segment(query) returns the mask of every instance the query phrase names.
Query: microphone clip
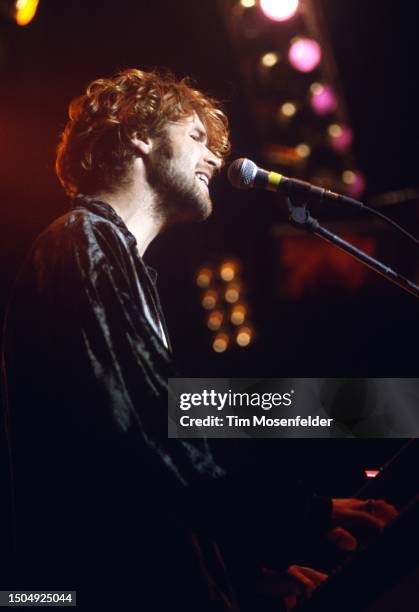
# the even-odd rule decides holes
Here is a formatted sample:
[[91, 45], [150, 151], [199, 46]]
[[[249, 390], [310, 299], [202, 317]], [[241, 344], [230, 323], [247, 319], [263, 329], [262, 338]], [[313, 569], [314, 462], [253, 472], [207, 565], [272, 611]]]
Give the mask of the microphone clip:
[[319, 228], [319, 224], [318, 220], [311, 216], [307, 208], [307, 203], [303, 203], [296, 205], [294, 205], [290, 197], [287, 197], [287, 206], [290, 214], [289, 219], [292, 225], [299, 227], [304, 226], [308, 231], [315, 232]]

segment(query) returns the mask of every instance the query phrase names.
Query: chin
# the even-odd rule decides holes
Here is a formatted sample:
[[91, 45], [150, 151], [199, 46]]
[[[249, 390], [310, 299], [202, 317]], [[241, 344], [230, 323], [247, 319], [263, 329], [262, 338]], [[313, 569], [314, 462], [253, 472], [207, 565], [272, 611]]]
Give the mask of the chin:
[[195, 194], [191, 198], [186, 198], [180, 206], [177, 212], [179, 213], [179, 209], [183, 211], [183, 214], [179, 215], [179, 220], [187, 222], [201, 222], [206, 220], [211, 215], [213, 208], [212, 202], [209, 196], [204, 198], [203, 194]]
[[212, 214], [213, 208], [212, 201], [208, 199], [202, 206], [201, 204], [200, 210], [201, 216], [201, 220], [205, 220]]
[[176, 184], [176, 181], [172, 181], [170, 194], [166, 195], [166, 204], [165, 208], [168, 222], [171, 224], [191, 222], [201, 222], [207, 219], [212, 213], [213, 207], [208, 191], [206, 192], [199, 186], [184, 183]]

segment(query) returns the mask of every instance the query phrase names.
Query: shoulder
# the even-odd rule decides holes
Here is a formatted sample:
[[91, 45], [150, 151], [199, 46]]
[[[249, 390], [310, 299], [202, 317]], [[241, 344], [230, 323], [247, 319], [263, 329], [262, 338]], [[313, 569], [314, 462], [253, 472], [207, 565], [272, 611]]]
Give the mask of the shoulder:
[[63, 257], [75, 255], [85, 258], [94, 258], [95, 260], [108, 257], [130, 257], [130, 249], [135, 241], [128, 231], [124, 231], [113, 221], [82, 207], [73, 209], [50, 224], [38, 237], [34, 245], [34, 251], [40, 254], [47, 251], [50, 257], [53, 253], [56, 257]]
[[119, 227], [111, 221], [93, 212], [83, 208], [75, 208], [64, 215], [52, 222], [40, 235], [37, 241], [40, 242], [54, 240], [70, 244], [76, 244], [80, 241], [85, 242], [93, 242], [105, 239], [119, 241], [128, 245], [128, 241]]
[[[38, 278], [38, 282], [53, 278], [60, 278], [60, 282], [68, 277], [96, 278], [97, 274], [104, 274], [112, 270], [114, 274], [133, 275], [135, 266], [130, 241], [130, 234], [111, 220], [84, 208], [80, 207], [71, 210], [51, 223], [38, 237], [33, 245], [29, 255], [26, 268], [35, 271]], [[134, 243], [135, 239], [131, 237]]]

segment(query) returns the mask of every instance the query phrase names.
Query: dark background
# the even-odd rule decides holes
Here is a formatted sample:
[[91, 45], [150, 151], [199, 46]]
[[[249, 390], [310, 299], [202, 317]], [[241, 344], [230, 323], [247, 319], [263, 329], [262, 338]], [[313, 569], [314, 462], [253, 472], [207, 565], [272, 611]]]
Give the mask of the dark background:
[[[271, 194], [234, 192], [222, 175], [214, 187], [215, 213], [202, 227], [183, 227], [158, 238], [147, 253], [147, 261], [159, 269], [161, 294], [179, 366], [187, 376], [230, 376], [234, 377], [309, 376], [416, 377], [418, 348], [417, 300], [369, 274], [370, 283], [357, 293], [321, 285], [298, 302], [279, 298], [278, 241], [269, 231], [281, 216]], [[67, 203], [54, 174], [54, 153], [59, 133], [65, 125], [68, 102], [93, 79], [127, 67], [167, 67], [180, 76], [194, 76], [200, 88], [225, 101], [232, 126], [233, 156], [257, 157], [253, 121], [217, 2], [213, 0], [146, 1], [130, 0], [117, 4], [95, 0], [41, 1], [36, 19], [24, 29], [7, 22], [0, 23], [0, 148], [2, 265], [0, 283], [2, 310], [16, 272], [32, 240], [50, 221], [65, 211]], [[384, 0], [320, 0], [355, 134], [355, 155], [368, 180], [366, 198], [377, 193], [417, 186], [416, 166], [417, 158], [418, 59], [416, 49], [417, 5], [413, 3]], [[225, 255], [235, 255], [241, 259], [258, 340], [248, 349], [235, 349], [219, 356], [212, 352], [194, 276], [200, 264]], [[264, 442], [262, 453], [280, 467], [283, 456], [321, 490], [354, 489], [362, 480], [362, 468], [379, 466], [400, 445], [401, 441], [321, 440], [305, 441]], [[400, 271], [417, 279], [417, 250], [391, 232], [385, 236], [389, 247], [380, 253], [388, 264], [402, 266]], [[409, 201], [385, 210], [415, 234], [418, 220], [417, 202]], [[226, 442], [219, 452], [231, 461], [240, 456], [245, 446]]]

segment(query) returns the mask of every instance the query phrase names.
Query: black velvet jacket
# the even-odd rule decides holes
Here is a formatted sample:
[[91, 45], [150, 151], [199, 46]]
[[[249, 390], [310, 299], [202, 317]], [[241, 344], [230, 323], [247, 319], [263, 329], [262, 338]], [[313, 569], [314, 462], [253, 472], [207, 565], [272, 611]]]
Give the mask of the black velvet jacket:
[[[87, 602], [92, 589], [83, 589], [87, 579], [93, 590], [120, 584], [114, 590], [119, 600], [108, 609], [129, 610], [135, 591], [146, 610], [204, 610], [235, 609], [234, 597], [214, 538], [239, 540], [244, 531], [263, 561], [264, 541], [287, 550], [290, 529], [317, 523], [319, 530], [327, 524], [330, 504], [293, 485], [286, 495], [293, 502], [277, 500], [275, 491], [262, 485], [260, 475], [229, 479], [215, 461], [206, 442], [167, 439], [167, 379], [176, 374], [155, 283], [155, 272], [144, 264], [137, 250], [136, 241], [112, 206], [90, 198], [78, 197], [67, 214], [54, 222], [38, 237], [16, 283], [8, 310], [4, 347], [4, 368], [9, 425], [11, 432], [18, 561], [32, 577], [36, 566], [38, 578], [68, 589], [77, 582]], [[259, 507], [261, 522], [253, 513]]]

